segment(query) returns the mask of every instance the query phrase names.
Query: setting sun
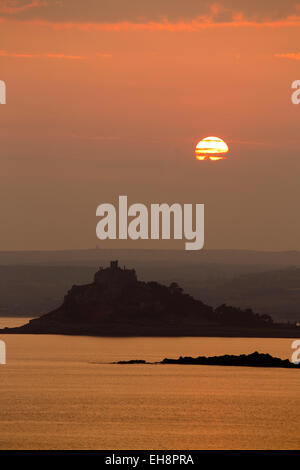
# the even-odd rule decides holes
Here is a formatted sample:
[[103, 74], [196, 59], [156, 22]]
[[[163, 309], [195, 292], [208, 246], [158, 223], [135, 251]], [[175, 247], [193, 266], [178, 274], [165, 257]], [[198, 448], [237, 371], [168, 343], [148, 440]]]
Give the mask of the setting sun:
[[227, 157], [223, 156], [229, 151], [228, 145], [221, 139], [217, 137], [211, 136], [203, 139], [197, 143], [195, 151], [195, 155], [196, 159], [200, 160], [204, 160], [209, 159], [213, 161], [225, 159]]

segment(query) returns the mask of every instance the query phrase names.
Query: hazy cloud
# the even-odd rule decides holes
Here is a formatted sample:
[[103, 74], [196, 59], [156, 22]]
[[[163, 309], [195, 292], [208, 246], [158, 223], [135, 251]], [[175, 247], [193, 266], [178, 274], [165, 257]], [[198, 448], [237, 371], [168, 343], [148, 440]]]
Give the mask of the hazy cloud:
[[280, 58], [285, 58], [295, 60], [300, 60], [300, 53], [283, 53], [279, 54], [275, 54], [275, 57]]
[[2, 17], [8, 17], [23, 20], [32, 20], [36, 19], [53, 22], [107, 22], [111, 23], [120, 22], [144, 23], [151, 22], [184, 22], [199, 18], [221, 23], [235, 21], [242, 18], [251, 21], [261, 22], [282, 20], [294, 16], [300, 15], [300, 0], [267, 0], [263, 2], [259, 0], [221, 0], [217, 1], [211, 0], [103, 0], [53, 0], [49, 1], [37, 0], [3, 0], [0, 4], [0, 13]]
[[13, 52], [3, 51], [4, 50], [0, 51], [0, 57], [21, 58], [25, 59], [36, 58], [43, 58], [58, 59], [77, 60], [81, 60], [86, 58], [84, 56], [74, 55], [58, 54], [48, 53], [42, 54], [20, 53]]
[[21, 13], [31, 9], [36, 8], [47, 6], [47, 2], [46, 1], [38, 0], [27, 1], [15, 0], [2, 0], [0, 3], [0, 14], [5, 15], [11, 16], [12, 15], [17, 15]]

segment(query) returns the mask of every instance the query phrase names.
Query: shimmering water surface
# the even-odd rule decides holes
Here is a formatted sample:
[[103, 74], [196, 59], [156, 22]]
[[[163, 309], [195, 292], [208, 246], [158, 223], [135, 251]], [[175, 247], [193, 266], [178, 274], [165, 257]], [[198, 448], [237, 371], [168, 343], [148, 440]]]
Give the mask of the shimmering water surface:
[[[108, 362], [124, 359], [143, 359], [154, 361], [167, 357], [250, 353], [256, 350], [285, 358], [291, 358], [291, 339], [187, 338], [103, 338], [44, 335], [1, 335], [7, 346], [7, 365], [0, 365], [1, 386], [0, 401], [0, 449], [232, 449], [300, 449], [300, 371], [296, 370], [223, 367], [211, 366], [154, 365], [113, 365]], [[0, 327], [23, 324], [25, 319], [10, 319], [0, 318]]]

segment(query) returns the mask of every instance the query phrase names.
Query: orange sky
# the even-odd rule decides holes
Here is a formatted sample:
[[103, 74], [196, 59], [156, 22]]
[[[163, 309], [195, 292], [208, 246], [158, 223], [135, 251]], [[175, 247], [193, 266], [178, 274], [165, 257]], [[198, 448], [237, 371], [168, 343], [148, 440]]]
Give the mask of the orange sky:
[[[51, 1], [0, 1], [0, 78], [7, 84], [7, 104], [0, 107], [1, 214], [2, 220], [0, 247], [5, 250], [22, 249], [86, 248], [95, 246], [96, 206], [104, 202], [116, 202], [119, 194], [127, 194], [130, 202], [184, 202], [204, 203], [206, 210], [206, 248], [244, 248], [270, 250], [300, 249], [299, 195], [300, 155], [300, 107], [291, 103], [291, 83], [300, 77], [300, 2], [268, 2], [228, 0], [224, 2], [163, 0], [151, 2], [141, 2]], [[220, 136], [229, 144], [230, 152], [226, 161], [209, 164], [194, 160], [194, 147], [197, 141], [208, 135]], [[170, 247], [175, 245], [143, 242], [140, 247]]]

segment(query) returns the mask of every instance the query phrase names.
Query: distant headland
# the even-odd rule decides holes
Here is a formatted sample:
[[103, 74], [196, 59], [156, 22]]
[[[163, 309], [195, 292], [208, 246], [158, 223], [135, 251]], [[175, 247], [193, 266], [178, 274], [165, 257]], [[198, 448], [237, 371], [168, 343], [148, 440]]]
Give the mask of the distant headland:
[[227, 366], [255, 367], [282, 368], [293, 368], [300, 369], [300, 363], [298, 364], [291, 362], [287, 359], [284, 360], [280, 358], [274, 357], [269, 354], [255, 352], [248, 355], [243, 354], [238, 356], [234, 355], [211, 356], [211, 357], [200, 356], [195, 358], [191, 357], [180, 357], [177, 359], [172, 359], [166, 358], [159, 362], [153, 363], [142, 360], [132, 360], [115, 362], [114, 364], [167, 364], [190, 365], [204, 365]]
[[62, 305], [54, 311], [33, 319], [28, 323], [20, 327], [14, 328], [5, 328], [0, 330], [1, 334], [54, 334], [77, 335], [106, 336], [201, 336], [246, 337], [299, 337], [300, 328], [290, 324], [276, 324], [269, 315], [262, 315], [255, 313], [250, 309], [243, 310], [223, 304], [215, 309], [185, 293], [177, 283], [173, 282], [167, 287], [157, 282], [144, 282], [137, 279], [135, 270], [119, 266], [117, 261], [111, 261], [109, 267], [101, 268], [96, 272], [92, 283], [78, 286], [74, 285], [65, 296]]

